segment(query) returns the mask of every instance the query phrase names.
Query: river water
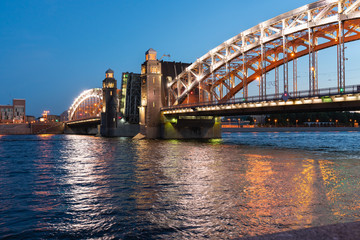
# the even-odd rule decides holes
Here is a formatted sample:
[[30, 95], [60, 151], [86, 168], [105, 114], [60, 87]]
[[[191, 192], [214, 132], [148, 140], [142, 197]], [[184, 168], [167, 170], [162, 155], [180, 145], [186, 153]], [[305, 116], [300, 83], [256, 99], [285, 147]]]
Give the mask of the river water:
[[360, 220], [360, 132], [315, 132], [311, 133], [223, 133], [223, 139], [206, 141], [148, 140], [137, 141], [124, 138], [107, 139], [88, 136], [62, 135], [15, 136], [0, 136], [0, 238], [9, 239], [227, 239], [273, 233], [309, 227]]

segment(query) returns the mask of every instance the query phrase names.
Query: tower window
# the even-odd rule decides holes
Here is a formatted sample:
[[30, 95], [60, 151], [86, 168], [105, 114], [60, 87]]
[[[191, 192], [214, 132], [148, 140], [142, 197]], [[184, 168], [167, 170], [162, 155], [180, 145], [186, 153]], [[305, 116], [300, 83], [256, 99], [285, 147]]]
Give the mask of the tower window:
[[150, 66], [150, 72], [153, 73], [158, 73], [157, 67], [156, 66], [152, 66], [151, 68]]

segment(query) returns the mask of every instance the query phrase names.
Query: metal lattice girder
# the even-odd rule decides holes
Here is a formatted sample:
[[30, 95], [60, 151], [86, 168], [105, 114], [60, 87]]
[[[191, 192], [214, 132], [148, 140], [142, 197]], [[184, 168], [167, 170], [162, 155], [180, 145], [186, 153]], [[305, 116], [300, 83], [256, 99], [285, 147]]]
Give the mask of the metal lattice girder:
[[[316, 52], [327, 47], [339, 45], [339, 40], [343, 43], [360, 39], [360, 0], [321, 0], [275, 17], [241, 33], [225, 42], [207, 53], [187, 68], [168, 84], [169, 91], [175, 96], [172, 105], [181, 104], [192, 90], [201, 85], [204, 90], [208, 91], [208, 95], [214, 97], [220, 102], [225, 102], [235, 96], [240, 90], [244, 89], [244, 97], [247, 96], [247, 85], [268, 72], [300, 57], [310, 54], [314, 54], [312, 58], [312, 66], [316, 66]], [[310, 75], [311, 91], [315, 92], [318, 84], [316, 75]], [[344, 60], [343, 45], [340, 45], [341, 56], [339, 57], [340, 71], [344, 69]], [[233, 86], [227, 81], [235, 75], [239, 81]], [[285, 91], [288, 87], [287, 66], [285, 70]], [[338, 39], [340, 25], [344, 25], [341, 35], [343, 39]], [[343, 73], [339, 79], [340, 85], [344, 85]], [[310, 32], [314, 41], [309, 39]], [[261, 48], [266, 45], [266, 51]], [[322, 39], [319, 44], [317, 39]]]
[[[101, 110], [102, 101], [103, 97], [103, 93], [101, 88], [93, 88], [95, 89], [90, 89], [83, 92], [76, 98], [71, 106], [68, 111], [68, 120], [77, 120], [74, 118], [75, 114], [79, 109], [82, 105], [89, 105], [97, 104], [97, 105], [95, 113], [93, 117], [97, 117]], [[96, 99], [96, 101], [92, 101], [88, 102], [86, 101], [90, 99]]]

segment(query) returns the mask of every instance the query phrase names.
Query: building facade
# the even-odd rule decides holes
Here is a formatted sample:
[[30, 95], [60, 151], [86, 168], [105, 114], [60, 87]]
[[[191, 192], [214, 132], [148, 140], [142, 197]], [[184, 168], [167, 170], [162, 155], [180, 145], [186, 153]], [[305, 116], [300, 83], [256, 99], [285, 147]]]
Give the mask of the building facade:
[[26, 117], [25, 110], [25, 100], [21, 99], [13, 99], [13, 105], [0, 105], [0, 123], [25, 123], [25, 115]]

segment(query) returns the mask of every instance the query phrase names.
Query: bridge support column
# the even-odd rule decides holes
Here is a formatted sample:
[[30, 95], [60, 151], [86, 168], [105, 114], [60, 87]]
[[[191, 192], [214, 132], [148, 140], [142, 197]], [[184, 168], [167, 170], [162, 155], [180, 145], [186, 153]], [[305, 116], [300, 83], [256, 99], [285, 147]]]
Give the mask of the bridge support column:
[[338, 38], [337, 53], [337, 65], [338, 71], [337, 69], [338, 74], [338, 78], [337, 76], [338, 82], [338, 91], [339, 93], [343, 93], [345, 89], [345, 62], [346, 58], [345, 57], [345, 49], [344, 34], [345, 36], [344, 29], [344, 22], [340, 21], [339, 22]]
[[293, 59], [293, 96], [296, 97], [297, 97], [298, 93], [297, 95], [297, 59], [295, 59], [297, 58]]
[[163, 121], [161, 130], [163, 139], [212, 139], [221, 138], [221, 122], [220, 117], [195, 117], [191, 116], [177, 117], [170, 117], [162, 116]]
[[284, 93], [288, 92], [289, 88], [288, 90], [288, 56], [287, 41], [287, 37], [285, 36], [283, 36], [283, 59], [284, 63], [283, 64], [283, 68], [284, 74], [283, 72], [284, 78]]
[[246, 59], [245, 53], [243, 53], [242, 56], [242, 63], [243, 79], [243, 97], [245, 100], [246, 102], [248, 99], [248, 90], [247, 77], [248, 73], [247, 69], [245, 65]]

